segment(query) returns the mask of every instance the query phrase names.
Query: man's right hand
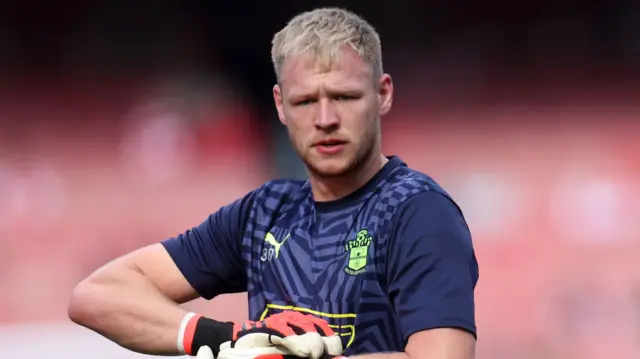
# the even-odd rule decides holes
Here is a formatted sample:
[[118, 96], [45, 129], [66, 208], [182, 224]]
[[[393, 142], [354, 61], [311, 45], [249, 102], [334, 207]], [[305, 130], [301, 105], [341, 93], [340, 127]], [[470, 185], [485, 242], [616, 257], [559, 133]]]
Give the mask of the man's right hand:
[[[252, 359], [279, 354], [283, 357], [298, 357], [316, 359], [342, 354], [343, 349], [341, 339], [333, 331], [324, 320], [313, 316], [291, 311], [286, 311], [271, 316], [262, 321], [254, 322], [250, 321], [239, 325], [234, 325], [232, 340], [219, 345], [220, 352], [217, 359]], [[216, 347], [216, 342], [208, 345], [200, 345], [191, 348], [191, 353], [197, 353], [198, 358], [211, 359], [215, 355], [210, 346]]]
[[343, 349], [341, 339], [335, 334], [326, 321], [311, 315], [307, 315], [294, 311], [286, 311], [273, 315], [259, 322], [248, 322], [240, 326], [234, 334], [233, 340], [229, 344], [229, 348], [246, 348], [263, 347], [271, 345], [284, 348], [291, 354], [300, 357], [317, 359], [327, 352], [341, 354]]

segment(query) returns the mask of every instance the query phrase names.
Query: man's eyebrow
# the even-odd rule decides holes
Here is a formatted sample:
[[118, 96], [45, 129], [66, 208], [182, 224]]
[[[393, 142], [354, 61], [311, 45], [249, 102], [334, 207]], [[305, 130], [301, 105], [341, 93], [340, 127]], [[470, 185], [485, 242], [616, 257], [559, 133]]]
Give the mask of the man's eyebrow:
[[[340, 94], [349, 94], [353, 95], [360, 94], [364, 92], [364, 90], [361, 85], [352, 83], [346, 83], [342, 84], [336, 85], [331, 85], [325, 86], [325, 92], [331, 95]], [[289, 91], [288, 96], [290, 98], [302, 98], [306, 97], [317, 96], [319, 92], [319, 89], [305, 91], [303, 90], [294, 89]]]

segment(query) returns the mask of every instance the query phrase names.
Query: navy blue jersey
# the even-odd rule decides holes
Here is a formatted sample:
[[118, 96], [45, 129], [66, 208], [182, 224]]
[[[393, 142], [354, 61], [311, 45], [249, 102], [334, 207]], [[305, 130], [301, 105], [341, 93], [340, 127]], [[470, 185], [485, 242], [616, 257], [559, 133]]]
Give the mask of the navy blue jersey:
[[456, 327], [476, 334], [474, 311], [474, 290], [478, 277], [478, 268], [468, 227], [459, 208], [445, 191], [427, 175], [411, 169], [397, 157], [390, 157], [389, 162], [363, 187], [347, 197], [331, 202], [314, 202], [309, 182], [289, 180], [271, 181], [212, 214], [199, 226], [163, 243], [182, 273], [202, 297], [209, 299], [223, 293], [248, 292], [250, 320], [258, 320], [283, 310], [293, 310], [316, 315], [326, 320], [342, 337], [346, 355], [404, 350], [408, 337], [417, 331], [442, 327]]

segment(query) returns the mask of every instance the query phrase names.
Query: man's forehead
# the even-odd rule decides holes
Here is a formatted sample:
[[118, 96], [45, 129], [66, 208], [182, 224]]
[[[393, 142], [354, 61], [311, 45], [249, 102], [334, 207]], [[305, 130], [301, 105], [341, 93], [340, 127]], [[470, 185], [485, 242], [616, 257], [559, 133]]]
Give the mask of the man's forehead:
[[356, 55], [347, 52], [343, 52], [337, 57], [330, 59], [331, 61], [307, 54], [300, 54], [292, 56], [283, 63], [281, 74], [281, 83], [287, 87], [292, 88], [317, 87], [321, 85], [341, 87], [342, 86], [362, 86], [366, 83], [370, 82], [372, 78], [372, 69]]

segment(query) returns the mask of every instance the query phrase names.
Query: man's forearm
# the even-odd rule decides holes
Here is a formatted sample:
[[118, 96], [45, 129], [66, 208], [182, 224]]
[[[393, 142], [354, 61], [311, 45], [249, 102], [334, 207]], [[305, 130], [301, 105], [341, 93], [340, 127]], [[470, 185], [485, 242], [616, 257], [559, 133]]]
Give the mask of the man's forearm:
[[69, 316], [76, 323], [91, 329], [122, 346], [130, 350], [145, 354], [162, 355], [178, 355], [177, 344], [178, 334], [181, 322], [187, 312], [174, 303], [162, 296], [158, 291], [142, 274], [132, 271], [125, 274], [120, 273], [104, 274], [87, 280], [79, 285], [73, 293], [69, 307]]

